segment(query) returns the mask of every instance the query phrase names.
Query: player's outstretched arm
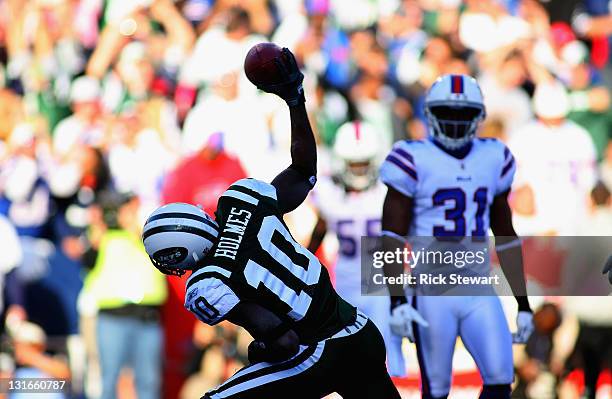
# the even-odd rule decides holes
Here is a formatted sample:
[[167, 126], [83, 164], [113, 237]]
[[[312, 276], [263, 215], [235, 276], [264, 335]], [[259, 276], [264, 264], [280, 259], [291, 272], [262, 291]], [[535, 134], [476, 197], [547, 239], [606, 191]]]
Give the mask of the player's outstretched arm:
[[277, 83], [271, 84], [258, 83], [257, 87], [266, 92], [277, 95], [286, 102], [290, 110], [291, 130], [291, 155], [292, 161], [291, 165], [277, 176], [272, 182], [276, 189], [279, 208], [284, 213], [292, 211], [303, 202], [316, 181], [316, 167], [317, 161], [316, 144], [305, 106], [305, 98], [302, 84], [304, 76], [298, 66], [295, 58], [289, 49], [284, 48], [280, 51], [280, 55], [276, 60], [279, 76]]
[[525, 343], [533, 329], [532, 318], [532, 311], [530, 307], [528, 299], [524, 272], [521, 242], [514, 229], [512, 222], [512, 215], [508, 200], [509, 190], [496, 196], [493, 201], [490, 212], [491, 217], [490, 226], [496, 238], [496, 249], [502, 270], [514, 294], [518, 304], [519, 315], [517, 323], [518, 325], [518, 331], [514, 338], [516, 343]]
[[299, 337], [291, 328], [274, 314], [265, 308], [255, 303], [247, 302], [240, 302], [229, 312], [226, 318], [229, 321], [246, 329], [255, 340], [249, 346], [249, 359], [251, 363], [264, 361], [271, 362], [276, 362], [288, 359], [297, 353], [299, 349]]
[[279, 207], [282, 213], [286, 213], [291, 211], [298, 207], [306, 198], [309, 192], [314, 186], [316, 180], [317, 166], [316, 168], [317, 159], [316, 144], [307, 114], [304, 103], [294, 106], [290, 106], [291, 124], [291, 154], [292, 162], [290, 166], [279, 174], [272, 182], [277, 191], [277, 198]]
[[[408, 233], [412, 218], [413, 199], [388, 186], [388, 189], [383, 206], [382, 221], [382, 241], [384, 252], [395, 252], [404, 248], [405, 244], [404, 238]], [[388, 285], [391, 299], [392, 308], [399, 305], [407, 302], [404, 290], [398, 284]], [[399, 277], [404, 271], [404, 263], [396, 262], [389, 263], [385, 262], [384, 271], [385, 276], [390, 277]]]
[[[388, 186], [388, 191], [383, 205], [382, 224], [382, 243], [384, 252], [391, 252], [402, 251], [405, 246], [405, 237], [408, 233], [409, 227], [412, 221], [413, 199]], [[427, 328], [428, 324], [423, 318], [408, 302], [403, 286], [396, 284], [388, 284], [389, 293], [391, 297], [391, 310], [390, 327], [394, 334], [406, 337], [412, 342], [414, 342], [413, 322]], [[385, 262], [383, 270], [386, 277], [399, 277], [404, 271], [404, 263], [396, 261], [396, 262]]]

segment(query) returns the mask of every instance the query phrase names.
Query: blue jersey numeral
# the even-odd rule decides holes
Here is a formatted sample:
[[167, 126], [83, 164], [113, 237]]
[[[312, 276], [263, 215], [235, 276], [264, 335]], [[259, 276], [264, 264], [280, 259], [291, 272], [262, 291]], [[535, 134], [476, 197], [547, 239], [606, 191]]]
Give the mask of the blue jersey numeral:
[[339, 252], [342, 256], [349, 257], [353, 257], [357, 255], [358, 243], [362, 235], [370, 237], [378, 235], [380, 228], [380, 218], [368, 219], [365, 222], [365, 231], [355, 231], [355, 220], [349, 219], [338, 220], [336, 223], [336, 232], [339, 243]]
[[[465, 218], [466, 202], [466, 193], [460, 188], [455, 187], [451, 188], [440, 189], [435, 192], [432, 198], [433, 206], [445, 206], [448, 201], [452, 202], [452, 208], [446, 209], [445, 214], [445, 220], [453, 222], [454, 226], [451, 230], [442, 225], [435, 225], [433, 228], [433, 236], [438, 237], [462, 237], [466, 235], [466, 222]], [[484, 216], [487, 204], [487, 187], [480, 187], [475, 192], [473, 196], [473, 200], [477, 205], [477, 209], [475, 217], [475, 228], [471, 233], [472, 236], [484, 236], [486, 233], [484, 223]]]
[[477, 205], [477, 211], [475, 217], [475, 228], [472, 232], [472, 236], [480, 237], [484, 237], [486, 233], [484, 223], [484, 216], [487, 204], [487, 187], [479, 187], [475, 192], [473, 198], [474, 201]]

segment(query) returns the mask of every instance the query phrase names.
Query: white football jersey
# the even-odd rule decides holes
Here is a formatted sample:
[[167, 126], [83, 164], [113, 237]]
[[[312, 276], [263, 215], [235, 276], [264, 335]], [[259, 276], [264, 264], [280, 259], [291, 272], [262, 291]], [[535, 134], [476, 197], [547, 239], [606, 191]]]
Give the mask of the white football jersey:
[[328, 232], [336, 234], [339, 244], [338, 254], [335, 267], [336, 285], [360, 289], [361, 277], [361, 236], [380, 236], [382, 206], [387, 190], [385, 186], [379, 182], [365, 191], [357, 192], [347, 192], [342, 185], [335, 184], [331, 178], [321, 178], [313, 190], [312, 199], [321, 216], [327, 223]]
[[414, 214], [408, 235], [415, 236], [486, 236], [489, 228], [489, 208], [495, 196], [510, 189], [516, 167], [513, 155], [503, 143], [496, 139], [488, 138], [475, 138], [470, 152], [462, 159], [455, 158], [438, 147], [430, 139], [397, 142], [381, 166], [380, 175], [383, 182], [401, 193], [414, 199]]

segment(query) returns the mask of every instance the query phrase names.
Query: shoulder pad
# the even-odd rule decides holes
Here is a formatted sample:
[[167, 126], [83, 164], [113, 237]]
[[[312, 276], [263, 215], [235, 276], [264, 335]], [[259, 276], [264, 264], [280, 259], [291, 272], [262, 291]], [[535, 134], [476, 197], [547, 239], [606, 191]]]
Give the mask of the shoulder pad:
[[246, 178], [245, 179], [241, 179], [235, 182], [223, 193], [221, 197], [231, 197], [251, 204], [257, 206], [260, 200], [276, 203], [277, 200], [276, 189], [273, 185], [256, 179]]
[[240, 300], [231, 288], [220, 279], [210, 276], [200, 279], [191, 280], [197, 275], [194, 274], [190, 279], [186, 293], [184, 307], [194, 314], [198, 319], [207, 324], [214, 325], [222, 321], [233, 308]]
[[402, 193], [408, 196], [414, 196], [418, 182], [418, 177], [417, 168], [413, 151], [413, 147], [422, 144], [422, 141], [409, 141], [408, 140], [398, 142], [394, 145], [390, 152], [381, 166], [380, 171], [380, 175], [382, 182]]

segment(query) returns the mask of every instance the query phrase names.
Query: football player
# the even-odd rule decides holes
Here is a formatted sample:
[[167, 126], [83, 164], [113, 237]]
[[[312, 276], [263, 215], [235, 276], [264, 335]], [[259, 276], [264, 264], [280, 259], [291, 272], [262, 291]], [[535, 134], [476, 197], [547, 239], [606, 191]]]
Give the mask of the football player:
[[338, 129], [333, 147], [334, 158], [340, 162], [339, 173], [329, 178], [320, 179], [311, 196], [317, 211], [318, 217], [308, 248], [312, 253], [316, 252], [328, 231], [334, 233], [338, 239], [339, 247], [334, 270], [335, 274], [335, 288], [340, 296], [363, 311], [376, 325], [383, 335], [387, 351], [389, 373], [393, 376], [406, 376], [405, 364], [401, 349], [402, 337], [392, 334], [389, 327], [389, 296], [361, 296], [361, 236], [380, 236], [380, 211], [387, 189], [378, 179], [378, 166], [376, 162], [380, 151], [380, 136], [372, 126], [360, 121], [346, 122]]
[[374, 324], [354, 307], [339, 297], [332, 286], [327, 271], [313, 254], [296, 242], [283, 221], [283, 215], [293, 210], [303, 202], [316, 180], [316, 145], [306, 112], [302, 85], [303, 77], [290, 51], [283, 48], [283, 57], [279, 61], [282, 71], [282, 83], [258, 88], [283, 98], [290, 108], [292, 164], [269, 183], [253, 179], [238, 180], [224, 192], [218, 202], [214, 220], [203, 211], [192, 205], [177, 203], [160, 207], [148, 218], [143, 231], [144, 245], [154, 264], [160, 271], [172, 275], [182, 275], [188, 270], [192, 272], [186, 287], [185, 307], [203, 322], [213, 325], [225, 320], [245, 328], [254, 338], [248, 349], [250, 365], [240, 370], [220, 386], [203, 396], [210, 399], [233, 398], [319, 398], [336, 391], [346, 398], [400, 398], [386, 370], [384, 341]]
[[[454, 346], [459, 335], [475, 361], [484, 382], [480, 398], [509, 399], [513, 378], [512, 342], [524, 343], [533, 329], [532, 314], [526, 294], [520, 242], [513, 228], [508, 197], [515, 169], [513, 156], [503, 143], [495, 139], [475, 138], [479, 124], [486, 117], [482, 95], [476, 80], [466, 75], [446, 75], [439, 78], [428, 91], [424, 103], [429, 125], [429, 138], [422, 140], [397, 142], [381, 166], [381, 179], [389, 187], [383, 206], [382, 225], [383, 245], [388, 249], [404, 247], [406, 235], [435, 237], [438, 241], [455, 237], [485, 237], [490, 227], [496, 237], [496, 249], [503, 271], [518, 302], [518, 332], [512, 337], [498, 296], [414, 296], [395, 285], [389, 287], [392, 297], [391, 327], [394, 332], [408, 337], [416, 343], [422, 379], [422, 398], [446, 398], [450, 389]], [[385, 274], [395, 276], [403, 272], [403, 263], [390, 263], [385, 266]], [[419, 321], [419, 314], [426, 320], [428, 328]]]

